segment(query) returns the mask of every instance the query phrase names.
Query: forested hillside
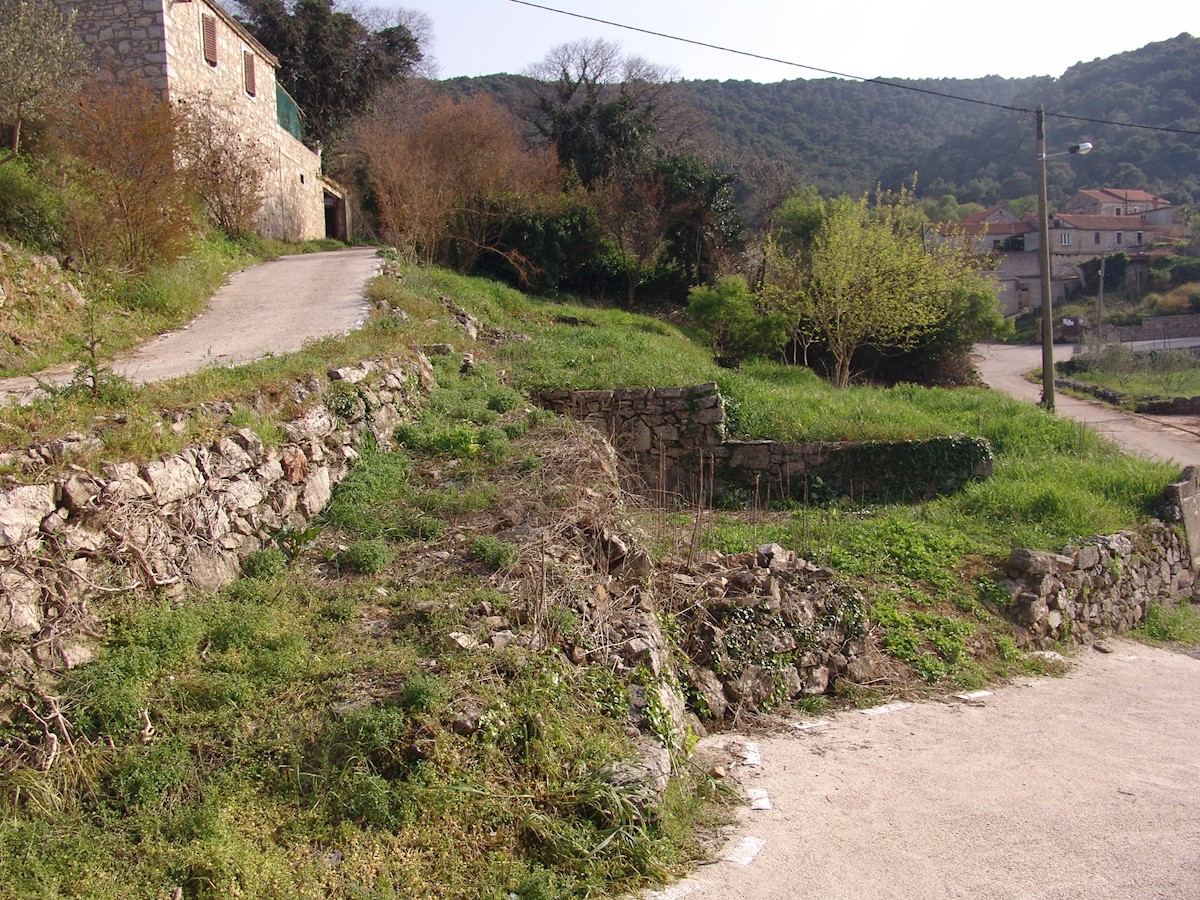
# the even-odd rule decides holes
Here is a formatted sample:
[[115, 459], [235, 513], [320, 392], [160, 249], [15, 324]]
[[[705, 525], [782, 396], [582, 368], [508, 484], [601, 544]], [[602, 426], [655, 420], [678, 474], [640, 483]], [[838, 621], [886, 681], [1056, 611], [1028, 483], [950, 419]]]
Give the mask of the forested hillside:
[[[1048, 137], [1051, 148], [1089, 140], [1097, 147], [1089, 156], [1050, 162], [1050, 187], [1052, 203], [1083, 187], [1110, 186], [1151, 190], [1179, 204], [1200, 202], [1200, 140], [1199, 136], [1071, 120], [1060, 115], [1200, 132], [1200, 39], [1184, 34], [1172, 39], [1108, 58], [1075, 65], [1053, 82], [1032, 86], [1020, 94], [1012, 105], [1029, 109], [1043, 102], [1048, 114]], [[1001, 110], [984, 125], [950, 139], [936, 149], [916, 155], [914, 164], [889, 168], [884, 180], [893, 180], [916, 167], [929, 194], [955, 193], [959, 200], [989, 203], [1034, 192], [1034, 134], [1030, 116]]]
[[[1083, 186], [1109, 185], [1152, 190], [1180, 204], [1200, 201], [1200, 136], [1080, 122], [1064, 116], [1200, 131], [1200, 38], [1183, 35], [1116, 56], [1075, 65], [1058, 78], [895, 80], [902, 88], [830, 78], [762, 84], [744, 81], [690, 81], [680, 87], [715, 140], [710, 141], [726, 166], [744, 174], [759, 160], [776, 159], [790, 167], [800, 183], [815, 185], [822, 193], [861, 192], [881, 183], [894, 188], [919, 173], [918, 192], [924, 196], [955, 195], [960, 202], [993, 203], [1034, 193], [1034, 136], [1032, 115], [985, 104], [1031, 109], [1043, 102], [1049, 115], [1048, 128], [1052, 147], [1090, 139], [1098, 148], [1089, 157], [1051, 163], [1051, 199], [1061, 199]], [[519, 115], [533, 107], [533, 82], [524, 76], [498, 75], [444, 82], [454, 93], [488, 92]], [[942, 94], [982, 101], [974, 103], [946, 99]]]
[[751, 160], [773, 158], [788, 163], [803, 183], [815, 185], [823, 194], [870, 191], [885, 171], [908, 170], [897, 182], [913, 175], [913, 160], [936, 149], [952, 137], [979, 128], [994, 116], [995, 107], [955, 101], [938, 95], [947, 94], [1006, 105], [1047, 79], [1016, 80], [993, 77], [969, 80], [951, 79], [891, 82], [907, 89], [866, 82], [854, 82], [831, 78], [762, 84], [746, 81], [694, 81], [684, 85], [694, 105], [707, 116], [711, 128], [719, 135], [725, 155], [740, 168]]

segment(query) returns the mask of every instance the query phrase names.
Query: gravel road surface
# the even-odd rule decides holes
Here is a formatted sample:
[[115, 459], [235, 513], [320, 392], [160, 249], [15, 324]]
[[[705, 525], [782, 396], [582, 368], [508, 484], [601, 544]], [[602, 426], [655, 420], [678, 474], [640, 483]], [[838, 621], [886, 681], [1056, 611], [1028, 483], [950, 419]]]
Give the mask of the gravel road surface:
[[718, 861], [650, 898], [738, 898], [742, 900], [871, 900], [875, 898], [994, 900], [1108, 900], [1115, 898], [1200, 898], [1200, 765], [1196, 724], [1200, 719], [1200, 659], [1124, 641], [1110, 641], [1107, 654], [1085, 649], [1067, 677], [1022, 679], [975, 701], [924, 702], [876, 715], [853, 710], [831, 717], [822, 729], [761, 738], [712, 736], [700, 743], [742, 762], [732, 770], [766, 809], [746, 811]]

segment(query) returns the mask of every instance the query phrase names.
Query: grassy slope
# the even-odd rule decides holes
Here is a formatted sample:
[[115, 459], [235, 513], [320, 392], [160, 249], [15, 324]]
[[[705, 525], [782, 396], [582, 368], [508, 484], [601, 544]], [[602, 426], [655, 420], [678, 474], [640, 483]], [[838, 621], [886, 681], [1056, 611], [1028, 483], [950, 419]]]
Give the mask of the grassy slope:
[[[443, 639], [450, 630], [477, 632], [485, 615], [518, 620], [531, 599], [492, 570], [513, 557], [492, 531], [516, 510], [534, 523], [569, 514], [573, 495], [591, 496], [587, 469], [568, 453], [571, 430], [528, 408], [490, 367], [521, 388], [651, 386], [717, 380], [730, 398], [743, 434], [787, 439], [845, 437], [900, 438], [961, 431], [988, 436], [997, 449], [997, 475], [948, 498], [913, 506], [701, 513], [702, 542], [730, 552], [775, 539], [833, 567], [864, 590], [891, 652], [925, 682], [971, 685], [1020, 662], [1002, 626], [978, 601], [996, 599], [990, 569], [1014, 544], [1054, 548], [1075, 537], [1135, 525], [1174, 471], [1123, 456], [1079, 428], [984, 391], [829, 389], [810, 375], [760, 363], [735, 373], [717, 368], [706, 349], [677, 328], [640, 316], [531, 299], [500, 285], [439, 272], [411, 271], [402, 283], [377, 281], [372, 294], [406, 310], [411, 326], [385, 318], [347, 339], [319, 342], [302, 354], [121, 395], [109, 401], [128, 421], [110, 432], [106, 457], [158, 453], [173, 438], [154, 410], [221, 396], [243, 404], [246, 422], [269, 432], [272, 415], [248, 405], [254, 394], [275, 395], [288, 378], [354, 357], [437, 340], [467, 347], [437, 298], [446, 294], [486, 322], [531, 336], [530, 342], [470, 347], [483, 364], [477, 376], [460, 378], [454, 356], [439, 364], [440, 389], [419, 421], [403, 430], [405, 451], [368, 456], [336, 496], [320, 535], [280, 535], [281, 551], [256, 558], [256, 575], [217, 594], [172, 603], [113, 598], [102, 607], [112, 626], [101, 658], [73, 673], [60, 690], [78, 747], [46, 772], [28, 768], [0, 775], [0, 897], [160, 897], [179, 885], [188, 897], [586, 896], [629, 888], [688, 859], [698, 783], [678, 783], [663, 816], [649, 820], [605, 779], [611, 762], [630, 755], [625, 688], [603, 667], [568, 665], [560, 652], [454, 650]], [[23, 434], [49, 435], [97, 411], [76, 398], [55, 398], [34, 414], [9, 411]], [[548, 626], [567, 645], [587, 642], [579, 612], [559, 606]], [[675, 510], [642, 516], [654, 536], [692, 529], [693, 513]], [[4, 735], [41, 745], [37, 724], [27, 719]], [[477, 731], [463, 734], [454, 722], [473, 705], [483, 711]], [[586, 588], [562, 582], [564, 596]]]

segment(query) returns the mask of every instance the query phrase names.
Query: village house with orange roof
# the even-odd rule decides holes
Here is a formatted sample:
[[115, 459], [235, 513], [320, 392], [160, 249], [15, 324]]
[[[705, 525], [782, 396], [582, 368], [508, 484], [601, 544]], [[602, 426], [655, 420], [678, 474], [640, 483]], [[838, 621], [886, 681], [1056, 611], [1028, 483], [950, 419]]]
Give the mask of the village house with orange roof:
[[[1082, 285], [1081, 263], [1121, 252], [1129, 259], [1128, 277], [1134, 280], [1145, 277], [1150, 252], [1164, 232], [1172, 231], [1173, 206], [1166, 200], [1144, 191], [1107, 188], [1077, 192], [1058, 212], [1048, 215], [1052, 295], [1057, 301]], [[1017, 216], [999, 205], [972, 215], [942, 231], [965, 238], [977, 252], [992, 254], [996, 260], [992, 272], [997, 281], [1000, 302], [1006, 317], [1040, 307], [1040, 236], [1036, 215]]]

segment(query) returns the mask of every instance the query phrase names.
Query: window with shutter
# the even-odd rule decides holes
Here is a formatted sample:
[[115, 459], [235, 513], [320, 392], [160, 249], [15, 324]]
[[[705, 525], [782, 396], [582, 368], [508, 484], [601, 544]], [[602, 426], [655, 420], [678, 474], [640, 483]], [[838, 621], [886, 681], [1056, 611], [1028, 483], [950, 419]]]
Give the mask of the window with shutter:
[[244, 51], [244, 78], [245, 90], [248, 95], [252, 97], [256, 96], [256, 80], [255, 59], [254, 54], [248, 51]]
[[215, 16], [202, 14], [202, 39], [204, 60], [211, 66], [217, 67], [217, 25]]

